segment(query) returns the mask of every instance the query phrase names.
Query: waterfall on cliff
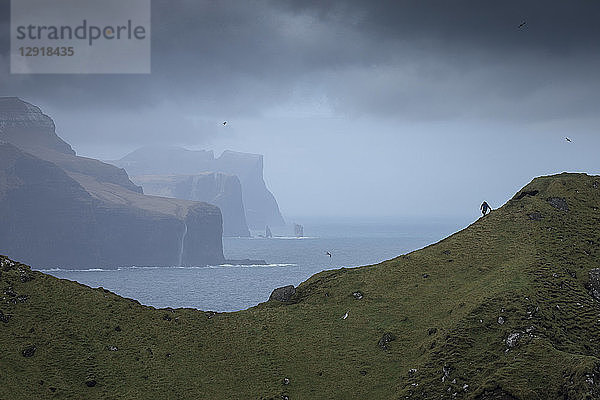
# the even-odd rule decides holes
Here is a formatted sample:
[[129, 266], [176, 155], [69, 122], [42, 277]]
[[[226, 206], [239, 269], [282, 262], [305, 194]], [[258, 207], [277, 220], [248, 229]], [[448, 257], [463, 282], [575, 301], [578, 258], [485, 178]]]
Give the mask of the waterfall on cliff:
[[186, 222], [184, 220], [184, 230], [181, 239], [179, 255], [179, 263], [178, 261], [179, 266], [183, 266], [184, 245], [188, 231], [188, 227]]

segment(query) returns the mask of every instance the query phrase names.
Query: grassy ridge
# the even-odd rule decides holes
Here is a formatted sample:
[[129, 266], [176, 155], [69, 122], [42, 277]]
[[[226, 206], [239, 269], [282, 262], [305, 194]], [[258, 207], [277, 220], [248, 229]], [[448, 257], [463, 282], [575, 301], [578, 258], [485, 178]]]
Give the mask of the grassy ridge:
[[[30, 271], [28, 267], [4, 261], [0, 287], [3, 292], [0, 309], [9, 322], [0, 322], [0, 398], [23, 399], [37, 398], [86, 399], [172, 398], [241, 399], [330, 399], [367, 398], [570, 399], [599, 398], [600, 308], [585, 287], [590, 269], [599, 267], [600, 178], [575, 173], [535, 179], [507, 204], [458, 233], [434, 245], [377, 265], [321, 272], [300, 285], [290, 305], [271, 301], [237, 313], [214, 314], [191, 309], [157, 310], [104, 291]], [[382, 349], [378, 342], [388, 332], [395, 338]], [[33, 356], [25, 357], [23, 353], [35, 345]], [[359, 290], [361, 300], [352, 295]]]

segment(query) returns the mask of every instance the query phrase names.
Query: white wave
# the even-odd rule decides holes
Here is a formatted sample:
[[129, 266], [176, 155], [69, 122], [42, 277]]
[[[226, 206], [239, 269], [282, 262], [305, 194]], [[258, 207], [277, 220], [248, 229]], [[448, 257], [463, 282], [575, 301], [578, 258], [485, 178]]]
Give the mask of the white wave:
[[53, 268], [49, 269], [40, 269], [37, 271], [44, 272], [109, 272], [118, 270], [120, 269], [104, 269], [100, 268], [82, 269], [76, 269], [56, 268]]
[[318, 239], [318, 237], [310, 237], [306, 236], [300, 237], [291, 237], [278, 236], [271, 238], [273, 239], [292, 240], [296, 240], [313, 239]]
[[195, 269], [218, 268], [238, 268], [279, 267], [291, 267], [298, 266], [298, 264], [292, 263], [272, 263], [270, 264], [226, 264], [202, 266], [131, 266], [105, 269], [101, 268], [81, 269], [69, 269], [61, 268], [41, 269], [37, 271], [46, 273], [59, 272], [110, 272], [130, 270], [143, 270], [166, 269]]
[[311, 237], [305, 236], [301, 237], [289, 236], [274, 236], [270, 238], [256, 236], [252, 237], [230, 237], [226, 239], [232, 239], [253, 240], [275, 240], [279, 239], [286, 240], [295, 240], [314, 239], [319, 239], [319, 237]]
[[222, 264], [217, 267], [229, 267], [227, 268], [234, 267], [242, 268], [253, 267], [284, 267], [297, 266], [297, 264], [291, 263], [275, 263], [271, 264]]

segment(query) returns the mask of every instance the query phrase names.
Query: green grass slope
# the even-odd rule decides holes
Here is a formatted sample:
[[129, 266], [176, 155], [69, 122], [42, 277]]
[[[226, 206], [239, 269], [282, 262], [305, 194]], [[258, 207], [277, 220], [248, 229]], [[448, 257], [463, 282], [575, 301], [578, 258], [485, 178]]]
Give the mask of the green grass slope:
[[267, 302], [242, 312], [217, 314], [189, 309], [154, 309], [105, 291], [48, 276], [3, 258], [0, 267], [0, 399], [23, 399], [457, 399], [600, 399], [600, 305], [587, 291], [588, 271], [600, 266], [600, 178], [579, 174], [563, 174], [535, 179], [504, 206], [440, 243], [377, 265], [321, 272], [300, 285], [291, 303]]

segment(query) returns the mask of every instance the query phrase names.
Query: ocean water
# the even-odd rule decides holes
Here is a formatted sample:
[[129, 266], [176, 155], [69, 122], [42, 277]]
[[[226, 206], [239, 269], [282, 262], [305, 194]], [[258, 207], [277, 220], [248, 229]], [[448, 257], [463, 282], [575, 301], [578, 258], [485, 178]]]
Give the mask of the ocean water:
[[[194, 267], [157, 267], [145, 266], [82, 270], [41, 270], [57, 277], [76, 281], [92, 287], [104, 287], [122, 296], [136, 299], [143, 304], [158, 307], [187, 307], [221, 312], [242, 310], [266, 301], [274, 288], [291, 284], [296, 286], [314, 274], [324, 270], [373, 264], [390, 259], [433, 243], [464, 227], [469, 222], [463, 219], [447, 220], [432, 219], [419, 221], [401, 221], [392, 223], [372, 222], [304, 222], [304, 238], [295, 238], [290, 235], [291, 229], [272, 229], [275, 237], [270, 239], [258, 237], [261, 232], [254, 232], [254, 238], [223, 238], [224, 252], [227, 259], [244, 259], [265, 260], [268, 265], [229, 265]], [[325, 253], [330, 251], [332, 258]]]

